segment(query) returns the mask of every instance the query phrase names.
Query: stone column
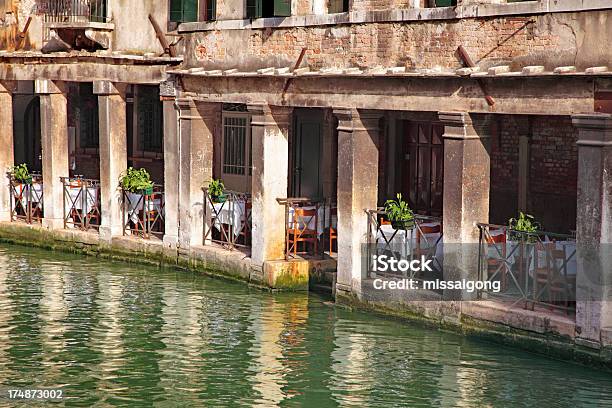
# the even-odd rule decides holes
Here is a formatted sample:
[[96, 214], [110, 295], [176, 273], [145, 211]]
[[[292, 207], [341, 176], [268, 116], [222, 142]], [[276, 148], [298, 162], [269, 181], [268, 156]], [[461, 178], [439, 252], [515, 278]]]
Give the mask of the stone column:
[[202, 186], [210, 181], [213, 175], [213, 146], [214, 132], [220, 125], [221, 104], [215, 103], [195, 102], [191, 100], [180, 100], [178, 104], [180, 109], [180, 141], [181, 147], [180, 152], [181, 156], [180, 163], [181, 170], [180, 201], [180, 216], [179, 241], [181, 248], [203, 244], [204, 200]]
[[9, 180], [6, 174], [9, 169], [14, 165], [13, 122], [13, 101], [12, 97], [13, 83], [0, 82], [0, 221], [10, 221], [11, 217], [10, 210], [10, 199]]
[[251, 129], [252, 145], [252, 162], [253, 166], [252, 181], [252, 261], [255, 268], [263, 265], [264, 261], [284, 259], [285, 241], [285, 209], [275, 199], [287, 197], [288, 175], [288, 134], [291, 121], [292, 109], [287, 107], [269, 106], [265, 104], [249, 105], [248, 109], [252, 114]]
[[338, 170], [337, 193], [338, 217], [337, 225], [338, 233], [338, 256], [336, 294], [340, 296], [353, 295], [360, 296], [362, 280], [364, 276], [362, 246], [366, 243], [367, 225], [367, 218], [366, 209], [376, 209], [378, 193], [378, 176], [379, 154], [378, 150], [380, 129], [379, 123], [382, 113], [360, 111], [349, 108], [337, 108], [332, 112], [338, 117]]
[[100, 185], [102, 222], [100, 228], [100, 236], [102, 240], [110, 242], [114, 236], [122, 236], [123, 228], [123, 220], [121, 191], [119, 187], [119, 179], [121, 175], [127, 168], [127, 138], [126, 115], [125, 85], [115, 84], [108, 81], [94, 81], [93, 86], [94, 94], [98, 94], [99, 114], [99, 143], [100, 165]]
[[612, 346], [612, 177], [612, 114], [573, 115], [573, 122], [578, 130], [578, 153], [577, 234], [577, 286], [576, 319], [577, 343], [598, 349], [602, 345]]
[[[489, 145], [490, 141], [490, 132], [487, 115], [475, 115], [464, 112], [439, 112], [439, 119], [444, 125], [444, 177], [443, 206], [444, 276], [446, 280], [469, 279], [477, 280], [479, 231], [476, 225], [479, 221], [486, 224], [489, 220], [490, 167]], [[444, 294], [449, 299], [458, 299], [462, 294], [449, 292]]]
[[163, 238], [164, 248], [172, 250], [177, 248], [178, 242], [179, 216], [179, 198], [180, 170], [179, 165], [180, 161], [179, 143], [178, 120], [177, 110], [174, 97], [168, 96], [167, 97], [162, 94], [164, 133], [163, 145], [164, 157], [164, 183], [165, 205], [165, 216], [164, 223], [165, 233]]
[[35, 80], [35, 93], [40, 95], [41, 134], [42, 154], [44, 216], [43, 226], [49, 229], [63, 229], [63, 186], [59, 177], [69, 177], [69, 162], [67, 120], [67, 99], [66, 88], [64, 82], [45, 80]]

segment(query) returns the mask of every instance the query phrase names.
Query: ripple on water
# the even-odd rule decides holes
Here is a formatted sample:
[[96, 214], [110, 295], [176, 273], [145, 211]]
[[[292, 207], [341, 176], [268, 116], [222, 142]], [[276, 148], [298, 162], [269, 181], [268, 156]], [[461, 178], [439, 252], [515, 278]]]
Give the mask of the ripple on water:
[[264, 293], [242, 285], [209, 279], [196, 274], [127, 265], [15, 247], [0, 246], [0, 335], [0, 387], [63, 386], [74, 404], [100, 405], [219, 406], [405, 406], [510, 407], [521, 406], [612, 406], [612, 377], [608, 374], [410, 324], [331, 307], [315, 295]]

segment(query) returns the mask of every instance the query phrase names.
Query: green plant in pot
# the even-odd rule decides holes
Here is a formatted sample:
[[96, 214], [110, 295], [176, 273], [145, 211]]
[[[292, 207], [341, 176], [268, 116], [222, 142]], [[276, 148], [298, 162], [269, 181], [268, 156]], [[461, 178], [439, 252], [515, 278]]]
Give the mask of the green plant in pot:
[[224, 193], [225, 189], [224, 182], [220, 179], [212, 179], [208, 185], [208, 192], [213, 202], [217, 203], [221, 203], [226, 201], [226, 197]]
[[402, 199], [401, 193], [397, 193], [396, 200], [387, 200], [385, 203], [385, 212], [394, 229], [412, 229], [415, 225], [415, 220], [413, 211], [410, 208], [407, 202]]
[[153, 183], [148, 172], [144, 168], [136, 169], [129, 167], [120, 177], [120, 186], [125, 190], [132, 193], [138, 193], [146, 195], [152, 194], [153, 190]]
[[[535, 219], [532, 215], [526, 214], [522, 212], [519, 212], [519, 218], [510, 218], [508, 222], [509, 234], [509, 239], [517, 241], [526, 236], [526, 241], [531, 242], [537, 241], [537, 235], [530, 235], [535, 233], [539, 230], [541, 230], [541, 226]], [[529, 234], [522, 234], [527, 233]]]
[[16, 182], [24, 184], [31, 185], [32, 183], [32, 177], [28, 169], [27, 164], [23, 163], [22, 164], [16, 165], [11, 168], [10, 173], [12, 177]]

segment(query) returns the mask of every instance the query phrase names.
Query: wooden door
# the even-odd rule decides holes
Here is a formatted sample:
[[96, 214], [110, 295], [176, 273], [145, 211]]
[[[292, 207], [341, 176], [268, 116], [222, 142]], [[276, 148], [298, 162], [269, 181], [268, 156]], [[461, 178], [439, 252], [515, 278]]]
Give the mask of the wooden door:
[[442, 212], [443, 182], [443, 126], [437, 123], [404, 121], [400, 127], [402, 146], [401, 170], [402, 174], [402, 194], [408, 200], [410, 207], [418, 214], [441, 216]]

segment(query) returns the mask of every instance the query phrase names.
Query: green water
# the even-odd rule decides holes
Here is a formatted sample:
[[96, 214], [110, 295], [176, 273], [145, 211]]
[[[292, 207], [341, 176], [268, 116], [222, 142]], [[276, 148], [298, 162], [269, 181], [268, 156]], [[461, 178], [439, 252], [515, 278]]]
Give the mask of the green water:
[[0, 245], [0, 407], [18, 405], [6, 398], [8, 388], [62, 388], [65, 398], [58, 403], [70, 406], [315, 406], [501, 407], [612, 406], [612, 375], [519, 351], [376, 316], [336, 308], [315, 295], [270, 294], [238, 284], [211, 279], [194, 274], [99, 261], [95, 259]]

